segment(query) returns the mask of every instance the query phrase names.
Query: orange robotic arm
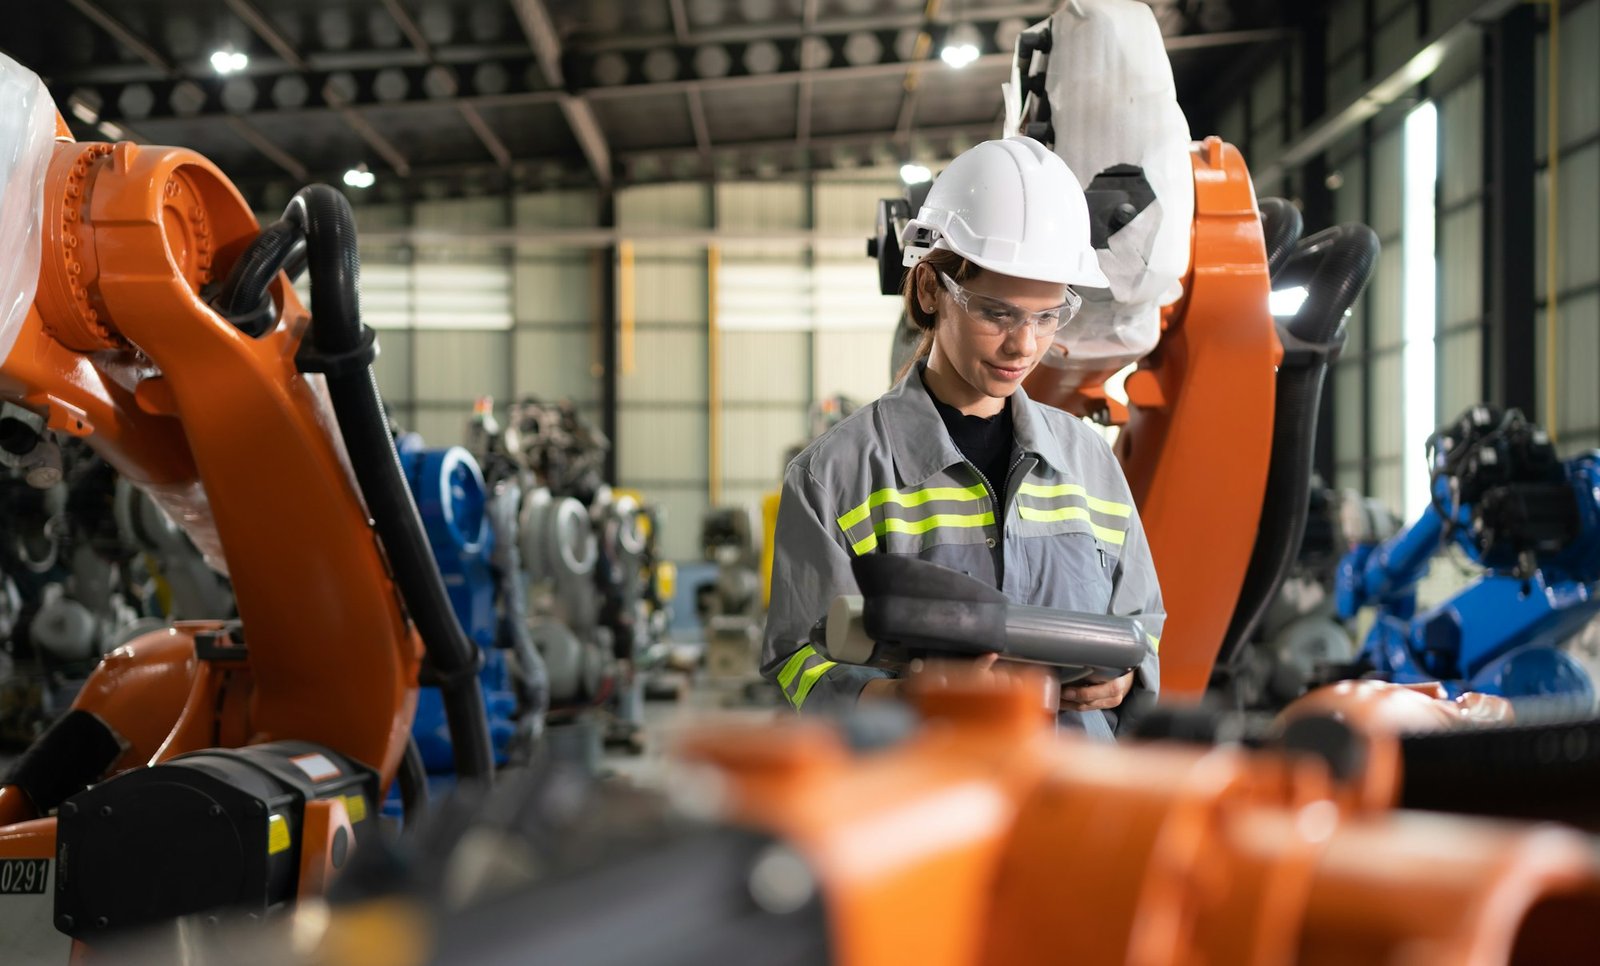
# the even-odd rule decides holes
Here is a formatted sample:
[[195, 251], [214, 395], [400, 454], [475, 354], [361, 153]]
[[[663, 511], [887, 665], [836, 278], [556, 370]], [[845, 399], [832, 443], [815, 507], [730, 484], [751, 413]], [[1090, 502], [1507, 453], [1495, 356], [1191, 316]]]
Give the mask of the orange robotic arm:
[[[143, 487], [232, 579], [242, 630], [202, 622], [140, 637], [101, 662], [70, 714], [77, 739], [46, 735], [19, 767], [41, 781], [0, 787], [0, 857], [53, 856], [56, 820], [29, 821], [87, 784], [207, 749], [277, 746], [245, 769], [287, 769], [273, 787], [305, 785], [280, 841], [300, 851], [300, 888], [314, 891], [349, 850], [349, 832], [396, 777], [409, 737], [425, 643], [443, 688], [465, 694], [452, 721], [463, 776], [486, 776], [490, 761], [472, 660], [476, 653], [453, 619], [415, 514], [366, 368], [376, 347], [355, 316], [355, 241], [345, 201], [326, 187], [301, 192], [282, 227], [312, 254], [313, 304], [329, 312], [315, 324], [277, 268], [269, 285], [272, 311], [264, 326], [248, 333], [207, 303], [231, 268], [260, 247], [256, 220], [236, 188], [206, 159], [185, 149], [73, 142], [58, 119], [43, 173], [42, 215], [22, 239], [39, 243], [38, 291], [0, 338], [0, 396], [9, 402], [1, 419], [81, 436], [123, 475]], [[314, 802], [346, 768], [342, 761], [372, 770], [375, 786], [357, 795], [334, 789], [332, 803]], [[280, 834], [264, 809], [240, 803], [241, 821], [276, 844]], [[86, 924], [58, 914], [55, 927], [81, 937]], [[8, 206], [30, 186], [6, 185]], [[80, 753], [93, 743], [112, 749], [97, 757]], [[215, 768], [239, 770], [224, 754]]]

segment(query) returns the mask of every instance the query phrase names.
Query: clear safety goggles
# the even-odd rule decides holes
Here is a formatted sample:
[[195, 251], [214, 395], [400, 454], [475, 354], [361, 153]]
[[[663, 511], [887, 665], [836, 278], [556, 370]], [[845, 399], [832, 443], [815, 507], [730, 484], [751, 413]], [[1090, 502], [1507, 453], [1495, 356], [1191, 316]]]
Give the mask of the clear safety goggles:
[[1082, 298], [1069, 287], [1066, 291], [1066, 301], [1060, 305], [1036, 312], [1032, 312], [1005, 300], [967, 290], [941, 271], [939, 278], [951, 297], [976, 324], [992, 334], [1007, 335], [1026, 325], [1032, 325], [1035, 333], [1040, 338], [1048, 338], [1074, 318], [1082, 306]]

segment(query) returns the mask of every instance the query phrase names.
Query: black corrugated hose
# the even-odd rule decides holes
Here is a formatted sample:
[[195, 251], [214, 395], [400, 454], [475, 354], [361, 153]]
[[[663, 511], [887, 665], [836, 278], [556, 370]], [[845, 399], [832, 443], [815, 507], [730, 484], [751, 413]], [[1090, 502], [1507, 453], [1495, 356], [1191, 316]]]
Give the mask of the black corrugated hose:
[[1242, 650], [1272, 602], [1298, 552], [1304, 533], [1311, 477], [1313, 450], [1323, 381], [1332, 358], [1344, 341], [1343, 316], [1361, 293], [1375, 269], [1379, 250], [1377, 235], [1365, 225], [1350, 224], [1330, 228], [1298, 242], [1273, 287], [1281, 288], [1304, 283], [1309, 294], [1296, 316], [1280, 326], [1286, 354], [1277, 379], [1271, 461], [1256, 541], [1237, 607], [1218, 657], [1219, 669]]
[[429, 794], [426, 769], [414, 736], [408, 738], [397, 777], [400, 791], [402, 814], [407, 827], [420, 818], [426, 810]]
[[1593, 829], [1600, 826], [1600, 718], [1579, 721], [1465, 729], [1407, 736], [1401, 740], [1401, 776], [1400, 801], [1401, 807], [1511, 818], [1557, 819]]
[[[462, 630], [451, 606], [402, 470], [370, 364], [353, 367], [330, 367], [326, 381], [350, 461], [405, 604], [424, 643], [429, 669], [441, 691], [459, 780], [491, 782], [494, 765], [483, 696], [478, 683], [479, 650]], [[359, 266], [354, 219], [347, 200], [329, 185], [312, 185], [295, 194], [280, 221], [305, 239], [305, 257], [311, 276], [312, 347], [325, 359], [358, 357], [369, 337], [360, 321], [358, 293]], [[297, 258], [292, 240], [284, 245], [278, 232], [268, 229], [269, 240], [246, 253], [262, 260], [258, 270], [245, 274], [235, 290], [241, 303], [253, 292], [266, 293], [261, 273], [275, 257], [288, 267]]]
[[1258, 206], [1261, 213], [1270, 278], [1274, 280], [1273, 288], [1277, 288], [1276, 279], [1280, 270], [1293, 252], [1303, 233], [1303, 220], [1300, 210], [1287, 200], [1282, 198], [1268, 197], [1259, 200]]

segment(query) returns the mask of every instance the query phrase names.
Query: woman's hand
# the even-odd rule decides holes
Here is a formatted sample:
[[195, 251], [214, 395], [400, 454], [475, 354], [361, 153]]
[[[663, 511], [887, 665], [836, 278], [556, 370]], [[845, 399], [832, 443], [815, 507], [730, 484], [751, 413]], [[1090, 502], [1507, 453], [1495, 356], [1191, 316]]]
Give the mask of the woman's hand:
[[859, 700], [903, 699], [913, 676], [924, 686], [937, 686], [949, 683], [953, 676], [990, 685], [1015, 676], [1004, 666], [997, 667], [998, 654], [987, 654], [972, 660], [932, 660], [915, 662], [907, 676], [898, 678], [881, 678], [868, 681], [859, 696]]
[[1120, 705], [1132, 686], [1134, 673], [1130, 672], [1111, 681], [1093, 685], [1066, 685], [1061, 688], [1061, 706], [1062, 710], [1083, 711], [1104, 710], [1114, 708]]

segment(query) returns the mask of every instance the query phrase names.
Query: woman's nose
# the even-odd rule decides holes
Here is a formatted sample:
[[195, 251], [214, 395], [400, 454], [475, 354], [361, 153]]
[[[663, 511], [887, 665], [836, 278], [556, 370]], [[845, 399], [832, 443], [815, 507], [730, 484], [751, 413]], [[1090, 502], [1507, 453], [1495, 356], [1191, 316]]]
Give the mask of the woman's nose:
[[1010, 330], [1007, 334], [1004, 347], [1007, 352], [1017, 356], [1031, 356], [1037, 349], [1038, 338], [1036, 328], [1030, 320]]

